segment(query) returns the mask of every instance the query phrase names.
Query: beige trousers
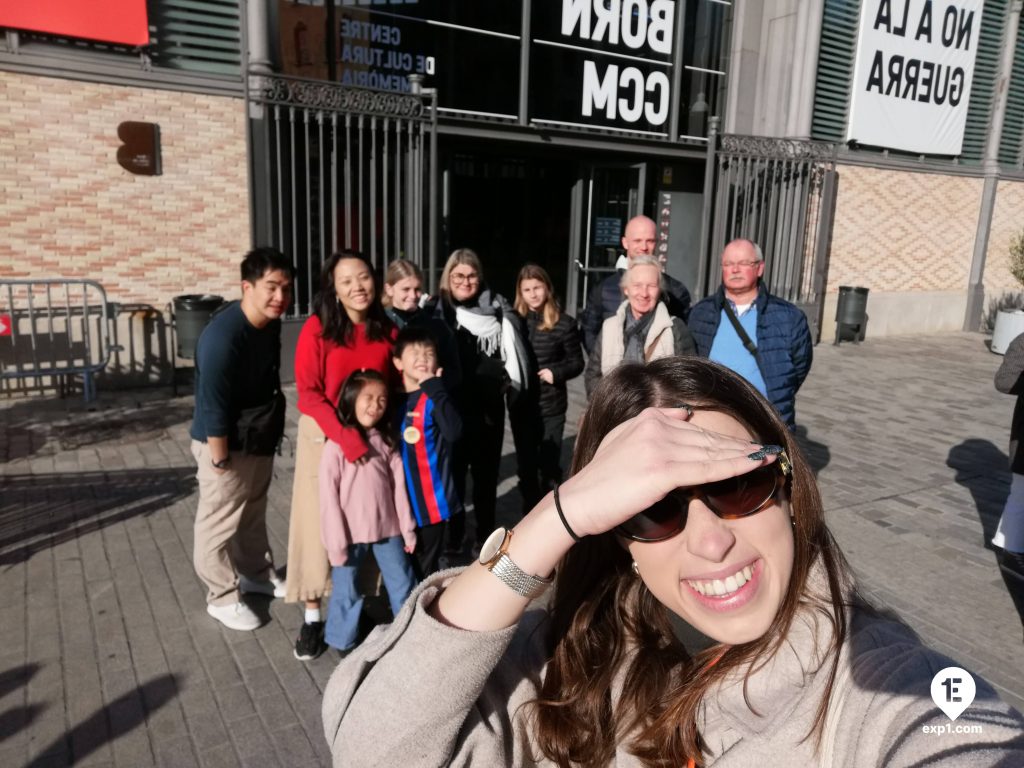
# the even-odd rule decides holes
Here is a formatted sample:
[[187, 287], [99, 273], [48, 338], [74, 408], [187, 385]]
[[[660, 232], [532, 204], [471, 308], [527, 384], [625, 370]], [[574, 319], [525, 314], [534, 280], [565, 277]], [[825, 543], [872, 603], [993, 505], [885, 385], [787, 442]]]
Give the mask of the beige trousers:
[[229, 469], [220, 475], [213, 469], [208, 444], [193, 440], [190, 446], [198, 467], [199, 500], [194, 527], [194, 566], [197, 574], [207, 587], [207, 602], [216, 605], [227, 605], [238, 601], [238, 574], [257, 580], [265, 580], [273, 562], [266, 530], [267, 493], [272, 476], [273, 456], [253, 456], [232, 451]]
[[326, 439], [313, 417], [302, 414], [298, 421], [295, 465], [288, 542], [287, 585], [286, 602], [319, 600], [330, 591], [330, 565], [321, 537], [318, 475], [320, 462]]

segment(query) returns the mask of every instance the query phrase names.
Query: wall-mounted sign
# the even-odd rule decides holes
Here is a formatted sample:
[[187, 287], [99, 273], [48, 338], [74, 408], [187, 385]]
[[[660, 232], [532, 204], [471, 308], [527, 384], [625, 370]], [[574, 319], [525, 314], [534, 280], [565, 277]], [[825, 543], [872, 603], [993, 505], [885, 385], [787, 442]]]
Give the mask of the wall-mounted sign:
[[976, 54], [980, 38], [983, 0], [956, 0], [940, 3], [929, 0], [864, 0], [862, 5], [848, 128], [846, 139], [865, 144], [924, 154], [958, 155], [961, 151]]
[[101, 3], [78, 0], [35, 0], [19, 2], [0, 2], [0, 27], [32, 31], [135, 46], [143, 46], [149, 44], [149, 35], [146, 0], [105, 0]]
[[161, 164], [159, 126], [155, 123], [127, 121], [120, 124], [117, 130], [118, 138], [123, 142], [117, 151], [117, 161], [120, 166], [133, 174], [152, 176], [161, 174]]
[[[350, 86], [400, 92], [409, 92], [408, 74], [424, 74], [424, 86], [437, 88], [440, 108], [456, 114], [465, 113], [514, 118], [518, 115], [520, 39], [522, 5], [520, 0], [420, 0], [416, 2], [344, 2], [335, 6], [336, 73], [338, 82]], [[279, 43], [282, 73], [313, 78], [327, 78], [323, 32], [327, 15], [322, 1], [278, 0]]]
[[594, 222], [594, 234], [593, 245], [600, 247], [608, 246], [619, 247], [622, 234], [622, 220], [617, 217], [603, 217], [597, 216]]
[[[556, 123], [609, 127], [662, 135], [666, 134], [671, 96], [671, 63], [676, 5], [673, 0], [629, 0], [607, 3], [603, 0], [563, 0], [534, 4], [531, 55], [531, 97], [531, 120], [538, 123]], [[551, 87], [553, 76], [557, 78], [557, 87]]]
[[[529, 3], [528, 36], [524, 42], [524, 1], [518, 0], [343, 0], [334, 4], [335, 28], [330, 40], [325, 39], [327, 11], [323, 0], [277, 0], [279, 66], [281, 73], [322, 80], [334, 74], [343, 85], [394, 91], [409, 91], [408, 74], [424, 74], [424, 86], [437, 88], [442, 116], [513, 120], [524, 119], [539, 126], [627, 131], [645, 136], [668, 136], [672, 100], [673, 60], [681, 46], [681, 134], [704, 136], [707, 116], [715, 111], [724, 71], [722, 64], [730, 5], [712, 0], [536, 0]], [[525, 95], [527, 115], [521, 114], [520, 70], [526, 56], [530, 73]], [[326, 50], [334, 50], [335, 66], [327, 67]]]

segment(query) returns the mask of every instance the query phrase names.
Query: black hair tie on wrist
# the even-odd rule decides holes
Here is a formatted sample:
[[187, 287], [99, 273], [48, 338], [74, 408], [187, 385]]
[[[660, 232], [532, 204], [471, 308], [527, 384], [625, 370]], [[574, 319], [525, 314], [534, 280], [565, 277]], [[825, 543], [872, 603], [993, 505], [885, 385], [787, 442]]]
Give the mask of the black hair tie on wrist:
[[565, 529], [575, 542], [580, 542], [581, 538], [573, 530], [568, 523], [561, 507], [559, 496], [559, 487], [556, 485], [553, 490], [553, 495], [556, 512]]

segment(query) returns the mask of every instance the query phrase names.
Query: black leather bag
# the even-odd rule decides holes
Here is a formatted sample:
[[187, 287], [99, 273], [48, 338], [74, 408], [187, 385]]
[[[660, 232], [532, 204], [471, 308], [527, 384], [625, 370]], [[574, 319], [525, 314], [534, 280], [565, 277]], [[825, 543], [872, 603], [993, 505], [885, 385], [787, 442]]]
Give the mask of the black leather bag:
[[286, 401], [282, 392], [278, 392], [269, 402], [241, 410], [236, 426], [237, 436], [242, 452], [251, 455], [270, 456], [275, 454], [284, 431], [286, 412]]

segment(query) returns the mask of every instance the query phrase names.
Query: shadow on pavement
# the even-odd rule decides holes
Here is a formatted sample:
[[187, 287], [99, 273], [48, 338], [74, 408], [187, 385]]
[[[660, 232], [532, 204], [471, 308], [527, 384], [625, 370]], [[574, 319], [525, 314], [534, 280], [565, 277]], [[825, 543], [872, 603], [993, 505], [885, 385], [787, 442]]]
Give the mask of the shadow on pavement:
[[42, 768], [54, 765], [55, 757], [62, 754], [67, 755], [67, 763], [71, 765], [81, 762], [84, 758], [104, 745], [145, 723], [148, 716], [175, 698], [177, 694], [176, 676], [168, 674], [160, 676], [121, 696], [95, 712], [84, 721], [74, 726], [69, 732], [42, 748], [37, 757], [28, 764], [25, 768]]
[[[951, 448], [947, 460], [947, 465], [956, 470], [955, 481], [970, 491], [984, 534], [984, 545], [987, 549], [997, 551], [991, 541], [998, 525], [998, 521], [1009, 493], [1011, 473], [1008, 468], [1008, 455], [989, 441], [978, 439], [969, 439]], [[1024, 623], [1024, 578], [1000, 565], [999, 572], [1023, 625]]]
[[956, 470], [955, 481], [970, 492], [983, 528], [986, 548], [992, 550], [991, 539], [995, 532], [1002, 509], [1009, 493], [1010, 477], [1007, 454], [988, 441], [971, 437], [950, 449], [946, 464]]
[[164, 437], [166, 428], [191, 421], [193, 409], [189, 401], [154, 396], [152, 392], [146, 392], [126, 405], [123, 400], [99, 401], [86, 405], [79, 398], [45, 399], [34, 398], [15, 402], [0, 410], [0, 462], [26, 458], [38, 453], [49, 454], [109, 442], [116, 442], [121, 445], [152, 441]]
[[812, 470], [816, 476], [830, 463], [831, 457], [830, 449], [826, 444], [818, 442], [810, 438], [807, 428], [802, 425], [796, 425], [794, 432], [800, 446], [803, 450], [806, 457], [811, 466]]
[[[30, 727], [34, 721], [45, 708], [39, 704], [34, 704], [27, 706], [16, 706], [0, 712], [0, 740], [4, 739], [23, 729]], [[35, 662], [15, 667], [0, 672], [0, 699], [8, 694], [27, 685], [39, 670], [39, 665]]]
[[21, 563], [37, 552], [76, 537], [140, 515], [149, 515], [191, 495], [195, 489], [194, 467], [161, 469], [139, 469], [98, 472], [10, 475], [0, 477], [0, 564]]

